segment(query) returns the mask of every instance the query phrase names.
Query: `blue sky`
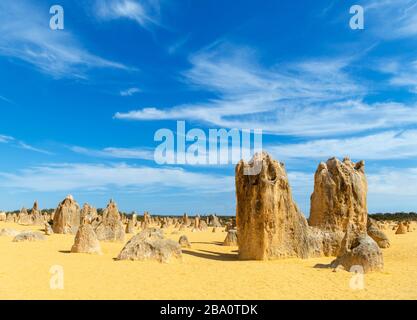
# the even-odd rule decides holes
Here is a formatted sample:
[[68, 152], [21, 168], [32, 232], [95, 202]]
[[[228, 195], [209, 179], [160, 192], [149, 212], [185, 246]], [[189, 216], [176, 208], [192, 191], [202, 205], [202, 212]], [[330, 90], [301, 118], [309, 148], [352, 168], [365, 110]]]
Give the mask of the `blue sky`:
[[[263, 148], [286, 165], [295, 198], [304, 213], [308, 216], [314, 173], [319, 162], [333, 156], [365, 160], [369, 186], [369, 212], [417, 211], [417, 2], [408, 0], [328, 1], [249, 1], [185, 0], [25, 1], [3, 0], [0, 4], [0, 209], [7, 210], [28, 207], [38, 198], [41, 207], [54, 207], [67, 194], [73, 194], [79, 203], [88, 202], [97, 207], [104, 207], [109, 198], [114, 198], [122, 210], [165, 214], [198, 213], [235, 214], [234, 165], [157, 165], [151, 157], [155, 148], [154, 133], [161, 128], [176, 129], [176, 120], [185, 120], [187, 129], [200, 128], [207, 132], [211, 128], [263, 129]], [[351, 30], [349, 8], [355, 3], [365, 8], [365, 30]], [[65, 30], [51, 30], [49, 8], [57, 3], [64, 8]]]

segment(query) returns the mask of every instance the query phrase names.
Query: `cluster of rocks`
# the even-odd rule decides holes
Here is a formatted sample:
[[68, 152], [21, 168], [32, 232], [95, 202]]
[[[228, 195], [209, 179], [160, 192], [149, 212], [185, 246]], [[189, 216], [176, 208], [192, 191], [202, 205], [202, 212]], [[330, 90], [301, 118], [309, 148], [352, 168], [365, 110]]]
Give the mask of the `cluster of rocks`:
[[[222, 221], [215, 215], [189, 217], [186, 213], [181, 217], [153, 217], [146, 211], [141, 222], [135, 213], [129, 216], [120, 213], [116, 204], [112, 199], [101, 214], [87, 203], [81, 208], [71, 195], [67, 196], [58, 206], [52, 216], [40, 212], [36, 201], [30, 212], [23, 208], [18, 215], [0, 213], [0, 221], [11, 221], [26, 225], [44, 225], [45, 235], [57, 234], [75, 234], [75, 240], [70, 252], [101, 254], [100, 241], [124, 241], [126, 234], [135, 234], [137, 229], [143, 229], [127, 242], [117, 257], [117, 260], [155, 260], [166, 263], [172, 258], [181, 258], [181, 248], [190, 248], [191, 244], [186, 236], [182, 235], [178, 242], [164, 238], [163, 230], [172, 226], [175, 234], [187, 229], [193, 232], [203, 231], [210, 227], [214, 233], [217, 228], [224, 228], [226, 235], [223, 246], [238, 246], [239, 260], [263, 260], [295, 257], [304, 258], [327, 256], [336, 257], [329, 266], [349, 270], [353, 266], [361, 266], [365, 272], [382, 270], [384, 264], [381, 248], [390, 248], [390, 241], [382, 230], [391, 227], [368, 217], [367, 202], [367, 182], [365, 172], [365, 163], [361, 161], [354, 163], [348, 158], [341, 160], [333, 158], [319, 164], [314, 177], [314, 190], [311, 196], [310, 215], [308, 221], [298, 207], [293, 198], [284, 163], [275, 160], [268, 154], [263, 152], [255, 155], [249, 163], [240, 160], [235, 170], [236, 196], [236, 220]], [[44, 235], [33, 232], [16, 233], [12, 230], [2, 229], [0, 234], [13, 236], [15, 241], [26, 241], [45, 240]], [[410, 232], [410, 223], [401, 223], [394, 226], [397, 235]]]
[[[337, 256], [331, 266], [341, 265], [347, 270], [353, 265], [360, 264], [367, 271], [381, 270], [383, 266], [383, 257], [380, 249], [389, 247], [389, 240], [374, 221], [368, 219], [367, 202], [367, 183], [363, 161], [353, 163], [348, 157], [340, 161], [333, 157], [325, 163], [320, 163], [315, 174], [314, 183], [314, 191], [311, 197], [311, 207], [309, 221], [304, 217], [293, 199], [284, 163], [273, 160], [268, 153], [257, 153], [249, 163], [242, 161], [236, 166], [237, 223], [239, 259], [247, 259], [260, 260], [293, 257], [305, 258], [323, 256]], [[248, 171], [257, 173], [247, 175]]]

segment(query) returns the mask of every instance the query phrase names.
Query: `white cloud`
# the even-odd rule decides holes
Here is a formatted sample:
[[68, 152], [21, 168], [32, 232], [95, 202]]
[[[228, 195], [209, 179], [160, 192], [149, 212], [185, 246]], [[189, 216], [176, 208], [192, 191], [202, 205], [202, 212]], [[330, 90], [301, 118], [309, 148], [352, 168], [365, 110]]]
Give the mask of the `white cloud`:
[[11, 136], [4, 135], [0, 135], [0, 143], [9, 144], [14, 147], [31, 151], [45, 154], [49, 155], [53, 153], [50, 152], [39, 148], [37, 148], [26, 143]]
[[391, 39], [409, 37], [413, 37], [417, 35], [417, 3], [413, 0], [364, 0], [365, 7], [365, 28], [371, 28], [372, 31], [380, 37], [386, 39]]
[[133, 20], [141, 26], [147, 28], [151, 25], [159, 25], [159, 20], [160, 6], [158, 0], [97, 0], [95, 7], [95, 13], [98, 18], [103, 20], [126, 19]]
[[282, 159], [296, 158], [303, 159], [327, 159], [334, 156], [341, 157], [347, 156], [357, 159], [383, 160], [390, 159], [396, 159], [417, 158], [417, 130], [409, 130], [405, 131], [390, 131], [359, 137], [355, 137], [340, 139], [326, 139], [314, 140], [302, 143], [293, 144], [271, 145], [266, 147], [271, 153], [275, 157]]
[[417, 122], [417, 107], [395, 103], [381, 103], [367, 104], [362, 101], [367, 89], [347, 73], [350, 59], [334, 59], [310, 61], [280, 65], [268, 68], [257, 65], [253, 52], [240, 48], [219, 46], [191, 57], [192, 68], [185, 73], [185, 81], [195, 88], [213, 92], [218, 96], [207, 102], [181, 105], [166, 109], [150, 107], [123, 113], [116, 113], [114, 118], [133, 120], [193, 120], [221, 127], [231, 128], [262, 129], [267, 133], [302, 136], [320, 136], [356, 133], [372, 129], [396, 127]]
[[8, 143], [14, 141], [14, 138], [10, 136], [4, 135], [0, 135], [0, 143]]
[[65, 30], [52, 31], [49, 27], [49, 21], [50, 17], [49, 12], [44, 10], [31, 4], [27, 1], [0, 1], [0, 8], [0, 55], [7, 56], [21, 60], [33, 65], [43, 72], [58, 78], [65, 77], [85, 77], [85, 71], [90, 68], [105, 68], [128, 69], [125, 65], [102, 58], [88, 52], [69, 31]]
[[89, 156], [107, 158], [129, 159], [133, 159], [154, 160], [154, 150], [150, 148], [122, 148], [108, 147], [101, 150], [90, 149], [82, 147], [77, 146], [73, 146], [69, 149], [76, 153], [83, 154]]
[[10, 104], [16, 104], [14, 102], [9, 99], [5, 97], [0, 95], [0, 100], [4, 101]]
[[135, 94], [140, 92], [140, 89], [135, 87], [131, 87], [133, 88], [129, 88], [125, 90], [120, 91], [120, 95], [123, 96], [131, 96]]
[[[417, 211], [417, 204], [415, 200], [417, 197], [417, 168], [403, 168], [385, 167], [374, 171], [366, 173], [368, 184], [368, 206], [369, 212], [386, 212], [413, 211]], [[295, 199], [297, 203], [302, 209], [308, 217], [310, 208], [310, 203], [309, 198], [314, 189], [314, 172], [307, 173], [305, 172], [290, 171], [288, 174], [289, 182]]]
[[1, 179], [0, 183], [0, 187], [8, 188], [25, 191], [50, 192], [60, 191], [65, 192], [77, 190], [110, 190], [128, 188], [155, 187], [159, 191], [165, 188], [172, 188], [211, 193], [233, 191], [234, 182], [234, 178], [229, 176], [211, 175], [186, 171], [180, 168], [159, 168], [140, 166], [130, 166], [122, 163], [109, 165], [95, 164], [85, 164], [77, 163], [75, 164], [55, 164], [39, 166], [26, 169], [14, 174], [8, 173], [0, 172]]

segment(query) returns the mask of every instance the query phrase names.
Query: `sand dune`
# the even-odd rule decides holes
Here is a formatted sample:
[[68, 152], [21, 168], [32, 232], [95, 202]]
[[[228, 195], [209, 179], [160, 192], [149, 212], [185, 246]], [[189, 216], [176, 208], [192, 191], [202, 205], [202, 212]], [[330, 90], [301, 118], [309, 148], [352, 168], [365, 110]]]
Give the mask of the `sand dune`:
[[[74, 240], [74, 235], [53, 234], [46, 241], [14, 243], [8, 236], [0, 237], [0, 255], [2, 259], [0, 266], [0, 299], [417, 299], [417, 231], [401, 235], [394, 235], [395, 231], [386, 230], [391, 242], [391, 247], [383, 250], [384, 254], [385, 267], [383, 272], [374, 272], [365, 275], [365, 288], [361, 290], [352, 290], [349, 285], [352, 274], [345, 272], [332, 272], [328, 269], [315, 268], [315, 264], [328, 264], [333, 258], [329, 257], [306, 259], [290, 259], [270, 261], [237, 261], [237, 247], [226, 247], [221, 245], [226, 235], [220, 228], [213, 234], [210, 229], [202, 232], [193, 232], [186, 230], [173, 236], [171, 227], [164, 232], [169, 239], [178, 240], [181, 234], [186, 234], [193, 248], [183, 250], [182, 262], [173, 260], [168, 264], [163, 264], [153, 261], [113, 261], [126, 241], [117, 243], [101, 242], [103, 255], [94, 255], [70, 253]], [[64, 289], [50, 290], [50, 268], [54, 265], [61, 265], [64, 269]], [[0, 228], [12, 228], [20, 230], [39, 230], [34, 226], [27, 227], [11, 223], [0, 222]]]

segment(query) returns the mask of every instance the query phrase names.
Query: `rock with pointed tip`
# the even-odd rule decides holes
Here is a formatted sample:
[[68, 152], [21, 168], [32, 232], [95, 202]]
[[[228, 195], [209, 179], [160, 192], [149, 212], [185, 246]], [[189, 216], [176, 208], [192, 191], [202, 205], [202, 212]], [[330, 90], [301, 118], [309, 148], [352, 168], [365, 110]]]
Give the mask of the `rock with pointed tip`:
[[83, 223], [79, 228], [76, 235], [73, 246], [72, 245], [71, 252], [74, 253], [80, 253], [97, 254], [101, 254], [101, 247], [96, 234], [93, 229], [91, 225], [87, 223]]
[[55, 211], [53, 219], [53, 224], [52, 228], [54, 233], [59, 234], [75, 234], [77, 231], [80, 224], [80, 220], [81, 216], [80, 212], [80, 208], [78, 204], [71, 195], [69, 195], [60, 203]]
[[367, 226], [367, 182], [364, 169], [364, 162], [360, 161], [355, 164], [349, 158], [345, 158], [342, 162], [335, 158], [331, 158], [325, 163], [320, 163], [315, 174], [314, 183], [314, 191], [311, 197], [311, 205], [309, 221], [309, 225], [317, 227], [323, 230], [332, 231], [339, 231], [346, 232], [348, 224], [354, 224], [360, 232], [366, 232]]
[[237, 231], [235, 230], [229, 230], [223, 243], [224, 246], [237, 246], [238, 244], [238, 238]]
[[236, 167], [236, 181], [237, 215], [236, 220], [238, 233], [239, 259], [248, 260], [262, 260], [295, 257], [307, 258], [316, 255], [317, 243], [313, 243], [316, 239], [310, 236], [307, 220], [298, 208], [293, 199], [291, 190], [284, 164], [272, 159], [266, 152], [256, 154], [248, 164], [241, 160]]

